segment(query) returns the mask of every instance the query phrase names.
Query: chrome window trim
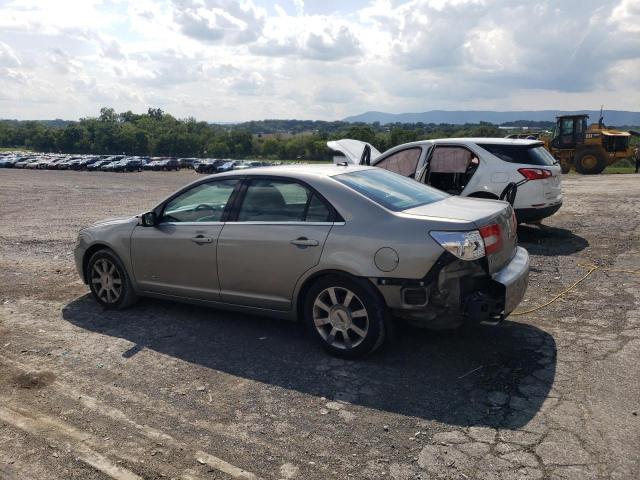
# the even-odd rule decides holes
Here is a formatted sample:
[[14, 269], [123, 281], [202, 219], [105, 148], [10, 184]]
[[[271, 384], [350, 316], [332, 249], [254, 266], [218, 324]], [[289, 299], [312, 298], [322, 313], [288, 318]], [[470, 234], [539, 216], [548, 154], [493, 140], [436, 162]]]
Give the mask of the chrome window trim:
[[169, 225], [178, 226], [182, 225], [187, 226], [193, 226], [214, 225], [224, 225], [225, 222], [163, 222], [158, 224], [158, 226]]
[[345, 225], [345, 222], [316, 222], [294, 221], [232, 221], [228, 222], [225, 222], [225, 224], [239, 225], [276, 225], [299, 226], [324, 226], [341, 225]]
[[180, 226], [180, 225], [189, 226], [204, 226], [208, 225], [213, 226], [219, 226], [227, 224], [240, 225], [296, 225], [300, 226], [304, 225], [309, 226], [325, 226], [329, 225], [340, 226], [344, 226], [346, 222], [315, 222], [293, 221], [288, 222], [286, 221], [281, 222], [273, 221], [248, 221], [244, 222], [240, 221], [234, 221], [230, 222], [165, 222], [158, 224], [158, 227], [165, 225]]

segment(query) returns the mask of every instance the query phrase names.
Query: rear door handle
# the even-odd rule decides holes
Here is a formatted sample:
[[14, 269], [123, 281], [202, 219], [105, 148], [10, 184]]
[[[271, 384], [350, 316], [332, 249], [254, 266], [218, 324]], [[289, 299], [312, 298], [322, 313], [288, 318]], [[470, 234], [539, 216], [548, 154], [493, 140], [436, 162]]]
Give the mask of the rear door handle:
[[195, 243], [200, 244], [204, 244], [211, 243], [213, 242], [213, 238], [209, 237], [205, 237], [201, 235], [197, 236], [190, 239]]
[[299, 247], [309, 247], [318, 246], [319, 242], [318, 241], [313, 239], [309, 239], [305, 237], [300, 237], [296, 239], [291, 241], [290, 243]]

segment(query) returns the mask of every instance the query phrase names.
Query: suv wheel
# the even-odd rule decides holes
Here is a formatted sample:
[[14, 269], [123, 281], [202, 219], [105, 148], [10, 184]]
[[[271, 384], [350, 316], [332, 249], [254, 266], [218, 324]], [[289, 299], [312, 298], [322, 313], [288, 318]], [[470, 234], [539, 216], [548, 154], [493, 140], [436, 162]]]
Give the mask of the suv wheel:
[[387, 328], [386, 309], [384, 303], [366, 282], [334, 275], [319, 279], [310, 289], [305, 300], [304, 316], [306, 325], [312, 336], [328, 351], [333, 355], [345, 358], [354, 358], [363, 356], [372, 352], [382, 345], [386, 337]]
[[97, 252], [90, 258], [87, 270], [87, 277], [89, 282], [89, 286], [96, 301], [104, 307], [110, 309], [122, 309], [131, 306], [136, 302], [138, 298], [134, 291], [128, 275], [122, 263], [112, 250], [105, 249]]

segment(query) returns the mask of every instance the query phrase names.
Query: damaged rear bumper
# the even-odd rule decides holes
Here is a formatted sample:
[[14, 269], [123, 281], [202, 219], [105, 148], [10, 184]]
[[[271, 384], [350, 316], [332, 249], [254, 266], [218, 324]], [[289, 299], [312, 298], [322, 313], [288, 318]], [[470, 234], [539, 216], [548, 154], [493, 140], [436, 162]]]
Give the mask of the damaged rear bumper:
[[424, 279], [414, 280], [374, 279], [388, 306], [395, 315], [408, 320], [417, 325], [435, 329], [457, 328], [464, 323], [498, 324], [515, 309], [522, 300], [528, 286], [529, 266], [529, 254], [523, 247], [517, 247], [514, 256], [502, 269], [489, 275], [481, 262], [465, 262], [443, 257], [436, 263], [437, 271], [431, 271]]

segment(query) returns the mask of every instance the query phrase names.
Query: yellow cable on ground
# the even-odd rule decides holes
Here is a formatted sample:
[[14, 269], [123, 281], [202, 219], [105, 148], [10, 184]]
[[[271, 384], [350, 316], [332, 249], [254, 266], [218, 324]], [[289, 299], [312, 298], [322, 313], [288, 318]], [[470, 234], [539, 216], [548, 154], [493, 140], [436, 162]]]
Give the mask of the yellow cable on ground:
[[523, 315], [537, 311], [550, 305], [568, 293], [587, 278], [594, 272], [598, 270], [630, 274], [635, 275], [640, 275], [640, 270], [629, 270], [609, 268], [605, 268], [592, 264], [585, 265], [581, 264], [577, 266], [589, 269], [587, 273], [577, 281], [569, 287], [562, 291], [551, 299], [551, 300], [543, 304], [528, 310], [516, 312], [512, 312], [509, 316], [516, 316]]

